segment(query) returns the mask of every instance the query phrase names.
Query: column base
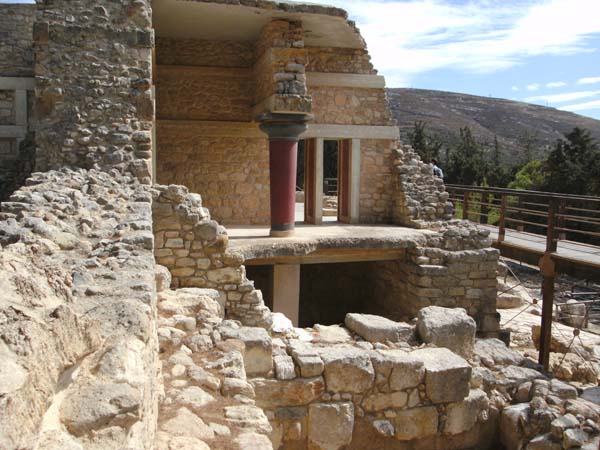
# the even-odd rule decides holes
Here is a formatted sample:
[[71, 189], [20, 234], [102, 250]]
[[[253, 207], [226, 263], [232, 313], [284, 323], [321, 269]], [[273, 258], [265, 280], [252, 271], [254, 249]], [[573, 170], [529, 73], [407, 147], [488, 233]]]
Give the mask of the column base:
[[295, 234], [295, 230], [294, 229], [284, 230], [275, 230], [271, 229], [269, 235], [272, 237], [290, 237], [294, 235]]

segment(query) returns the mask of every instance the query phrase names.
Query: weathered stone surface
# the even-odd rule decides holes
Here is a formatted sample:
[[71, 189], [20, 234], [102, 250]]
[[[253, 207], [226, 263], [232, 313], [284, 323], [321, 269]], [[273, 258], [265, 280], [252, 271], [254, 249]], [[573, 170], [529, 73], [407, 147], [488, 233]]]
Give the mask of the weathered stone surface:
[[256, 327], [242, 327], [237, 329], [226, 327], [221, 329], [221, 334], [224, 339], [237, 339], [243, 342], [245, 346], [244, 359], [245, 370], [248, 376], [257, 376], [266, 375], [273, 369], [272, 350], [272, 343], [271, 338], [268, 333], [264, 328]]
[[343, 403], [331, 403], [327, 404], [321, 403], [312, 404], [309, 406], [308, 423], [308, 450], [340, 450], [349, 444], [352, 439], [352, 433], [354, 425], [354, 407], [352, 403], [347, 402]]
[[473, 350], [476, 328], [476, 322], [461, 308], [445, 308], [436, 306], [424, 307], [419, 311], [417, 327], [418, 333], [420, 337], [424, 342], [433, 344], [440, 347], [445, 347], [466, 358], [470, 357]]
[[522, 448], [524, 439], [523, 435], [522, 424], [529, 422], [529, 417], [530, 407], [528, 403], [522, 403], [515, 405], [506, 407], [502, 411], [500, 419], [500, 439], [506, 450], [518, 450]]
[[406, 407], [408, 400], [408, 394], [404, 392], [394, 392], [392, 393], [383, 393], [373, 394], [364, 398], [362, 405], [365, 410], [370, 412], [377, 411], [381, 411], [387, 409], [396, 409]]
[[289, 380], [262, 379], [256, 378], [250, 381], [254, 388], [256, 395], [257, 404], [269, 407], [276, 406], [292, 406], [305, 405], [315, 401], [325, 392], [325, 385], [322, 377], [315, 377], [306, 379], [300, 378]]
[[579, 427], [579, 422], [575, 416], [571, 414], [567, 414], [558, 417], [551, 422], [550, 427], [550, 431], [554, 438], [560, 441], [562, 441], [564, 431], [571, 428]]
[[526, 450], [562, 450], [562, 446], [560, 442], [556, 442], [552, 440], [552, 436], [549, 434], [545, 434], [534, 437], [527, 445]]
[[332, 325], [328, 326], [319, 324], [315, 324], [314, 328], [316, 333], [315, 334], [315, 342], [327, 343], [331, 344], [336, 343], [344, 343], [349, 341], [352, 339], [349, 332], [344, 328], [338, 325]]
[[328, 391], [339, 392], [360, 393], [364, 392], [370, 388], [374, 382], [375, 376], [374, 370], [370, 358], [366, 352], [353, 348], [348, 347], [346, 348], [338, 348], [322, 349], [321, 354], [324, 364], [324, 374], [326, 385]]
[[491, 338], [489, 339], [476, 339], [474, 346], [474, 355], [480, 358], [483, 364], [489, 367], [496, 366], [505, 366], [510, 365], [519, 366], [523, 363], [525, 359], [522, 355], [506, 346], [506, 344], [498, 339]]
[[207, 405], [215, 400], [213, 396], [205, 391], [199, 387], [195, 386], [191, 386], [182, 390], [177, 396], [176, 401], [181, 404], [195, 409], [200, 409]]
[[242, 433], [235, 438], [234, 442], [239, 450], [273, 450], [272, 444], [268, 437], [262, 434], [255, 433], [251, 432]]
[[267, 433], [271, 432], [272, 428], [264, 412], [260, 408], [249, 405], [236, 405], [234, 406], [229, 406], [224, 408], [224, 415], [228, 422], [232, 425], [244, 428], [252, 428], [258, 432]]
[[425, 373], [425, 369], [423, 361], [406, 352], [397, 350], [381, 350], [377, 353], [383, 355], [384, 359], [383, 364], [380, 358], [372, 357], [373, 364], [378, 372], [381, 365], [390, 368], [389, 377], [389, 386], [392, 391], [399, 391], [418, 386], [424, 379]]
[[125, 383], [112, 384], [94, 384], [87, 386], [83, 386], [75, 392], [68, 393], [61, 406], [60, 417], [72, 434], [81, 435], [89, 432], [93, 429], [107, 426], [111, 424], [120, 425], [131, 424], [137, 420], [141, 402], [140, 391]]
[[587, 441], [589, 437], [587, 433], [579, 429], [572, 428], [566, 430], [563, 435], [563, 445], [562, 445], [564, 449], [579, 448], [584, 445]]
[[187, 408], [183, 407], [183, 408], [178, 409], [174, 417], [163, 423], [160, 428], [163, 431], [168, 433], [173, 436], [191, 437], [202, 440], [209, 440], [214, 438], [214, 431], [200, 418], [194, 414]]
[[423, 362], [426, 371], [425, 378], [425, 387], [428, 398], [434, 403], [439, 403], [456, 402], [461, 400], [469, 394], [469, 384], [472, 370], [470, 365], [463, 359], [455, 354], [444, 348], [426, 348], [410, 352], [412, 356]]
[[324, 365], [323, 361], [319, 355], [318, 350], [309, 344], [298, 340], [291, 340], [288, 345], [288, 349], [300, 371], [300, 376], [307, 378], [319, 376], [323, 373]]
[[407, 324], [392, 321], [386, 318], [380, 316], [365, 314], [347, 313], [345, 320], [345, 324], [347, 328], [359, 335], [369, 342], [384, 342], [388, 341], [392, 342], [407, 341], [412, 337], [414, 331], [413, 327]]
[[273, 358], [274, 363], [275, 373], [277, 379], [284, 380], [294, 379], [296, 377], [295, 368], [293, 360], [290, 356], [286, 355], [278, 355]]
[[477, 422], [480, 417], [487, 417], [489, 405], [489, 401], [485, 392], [478, 389], [470, 391], [469, 395], [462, 402], [452, 403], [446, 406], [446, 410], [447, 418], [443, 430], [444, 433], [457, 434], [470, 430]]
[[252, 385], [246, 381], [238, 378], [231, 378], [227, 377], [223, 379], [222, 390], [222, 394], [227, 397], [233, 397], [237, 395], [241, 395], [252, 399], [256, 396]]
[[395, 421], [395, 439], [402, 441], [406, 441], [428, 437], [436, 434], [438, 429], [438, 415], [436, 407], [422, 407], [399, 411], [396, 416]]

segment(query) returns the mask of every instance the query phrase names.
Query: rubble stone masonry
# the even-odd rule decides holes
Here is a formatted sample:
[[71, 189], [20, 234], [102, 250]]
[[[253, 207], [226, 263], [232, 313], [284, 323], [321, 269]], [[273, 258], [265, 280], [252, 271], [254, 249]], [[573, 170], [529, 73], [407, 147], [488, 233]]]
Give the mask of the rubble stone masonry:
[[36, 135], [37, 150], [35, 167], [40, 170], [65, 166], [119, 170], [121, 173], [130, 172], [145, 183], [150, 183], [150, 167], [154, 105], [152, 94], [152, 49], [154, 42], [150, 2], [146, 0], [129, 0], [124, 2], [55, 0], [37, 2], [36, 22], [34, 27], [36, 92], [38, 114], [40, 118]]

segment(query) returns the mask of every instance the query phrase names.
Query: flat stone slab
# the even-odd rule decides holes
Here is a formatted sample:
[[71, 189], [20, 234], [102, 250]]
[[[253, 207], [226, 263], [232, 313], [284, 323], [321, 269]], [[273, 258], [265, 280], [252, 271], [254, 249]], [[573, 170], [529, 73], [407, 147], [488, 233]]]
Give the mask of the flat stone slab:
[[367, 314], [347, 313], [345, 320], [345, 326], [349, 329], [370, 342], [384, 342], [388, 341], [393, 342], [407, 341], [413, 336], [414, 329], [411, 325], [393, 321], [381, 316]]
[[462, 358], [449, 350], [445, 348], [425, 348], [411, 352], [410, 355], [422, 361], [425, 367], [425, 387], [427, 396], [433, 404], [455, 402], [460, 401], [468, 395], [470, 390], [470, 382], [472, 370], [471, 366]]

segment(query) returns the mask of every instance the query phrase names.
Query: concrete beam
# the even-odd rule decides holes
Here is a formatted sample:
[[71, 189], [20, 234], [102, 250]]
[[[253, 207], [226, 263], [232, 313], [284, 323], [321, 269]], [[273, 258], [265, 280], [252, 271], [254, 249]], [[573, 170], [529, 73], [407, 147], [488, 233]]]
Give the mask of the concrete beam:
[[351, 148], [351, 161], [350, 165], [351, 169], [350, 178], [350, 223], [354, 224], [359, 223], [359, 210], [360, 196], [361, 152], [360, 139], [352, 139]]
[[307, 87], [316, 86], [343, 87], [358, 88], [385, 89], [385, 78], [379, 75], [359, 74], [337, 73], [309, 72], [305, 74], [307, 75]]
[[399, 128], [395, 126], [381, 126], [359, 125], [314, 124], [310, 124], [307, 130], [301, 137], [302, 139], [311, 138], [338, 139], [387, 139], [392, 140], [399, 139]]
[[0, 90], [34, 90], [35, 86], [35, 78], [15, 77], [0, 77]]
[[273, 311], [282, 313], [292, 321], [293, 325], [297, 327], [299, 322], [300, 283], [300, 264], [276, 264], [273, 268]]
[[316, 138], [316, 151], [315, 184], [314, 190], [315, 196], [314, 200], [315, 208], [315, 224], [321, 225], [323, 221], [323, 188], [324, 166], [324, 139], [320, 138]]
[[15, 105], [15, 125], [20, 126], [27, 126], [28, 122], [28, 115], [27, 94], [27, 90], [16, 90], [14, 99]]
[[270, 257], [258, 257], [245, 260], [244, 265], [249, 266], [276, 265], [273, 267], [278, 267], [277, 265], [306, 264], [342, 263], [376, 261], [389, 261], [404, 260], [406, 256], [406, 249], [319, 249], [305, 255], [274, 256]]

